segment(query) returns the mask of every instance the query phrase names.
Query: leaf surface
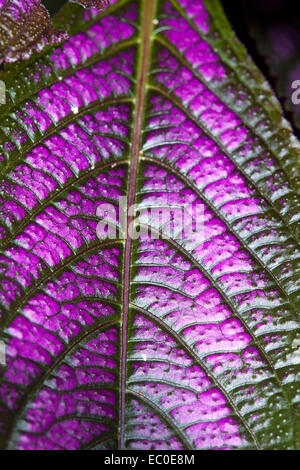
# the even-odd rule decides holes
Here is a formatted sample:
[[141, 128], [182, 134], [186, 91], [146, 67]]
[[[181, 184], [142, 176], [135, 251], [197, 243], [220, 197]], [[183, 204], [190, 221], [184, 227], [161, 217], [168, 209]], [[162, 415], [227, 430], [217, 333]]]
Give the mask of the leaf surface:
[[[61, 11], [54, 24], [62, 29], [68, 24], [72, 35], [64, 44], [45, 52], [39, 59], [8, 68], [0, 77], [7, 86], [7, 103], [1, 107], [1, 198], [0, 317], [7, 363], [1, 370], [0, 397], [0, 435], [2, 448], [31, 449], [291, 449], [299, 447], [297, 401], [299, 350], [299, 159], [299, 146], [271, 90], [231, 30], [217, 0], [121, 0], [112, 2], [104, 14], [69, 4]], [[108, 203], [118, 212], [119, 197], [126, 197], [129, 209], [135, 203], [141, 214], [139, 229], [151, 228], [151, 237], [102, 239], [98, 238], [99, 208]], [[201, 207], [203, 220], [201, 237], [193, 231], [193, 218], [183, 230], [185, 237], [155, 238], [164, 228], [166, 215], [187, 205], [192, 209]], [[135, 214], [128, 210], [126, 219], [129, 230], [136, 231]]]

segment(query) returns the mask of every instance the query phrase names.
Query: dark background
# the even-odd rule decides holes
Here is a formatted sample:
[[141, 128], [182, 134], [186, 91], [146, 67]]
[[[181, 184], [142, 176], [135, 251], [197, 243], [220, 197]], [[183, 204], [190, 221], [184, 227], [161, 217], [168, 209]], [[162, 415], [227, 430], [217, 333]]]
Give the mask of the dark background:
[[46, 7], [50, 13], [52, 15], [56, 13], [59, 9], [65, 2], [64, 0], [42, 0], [42, 2]]
[[294, 91], [291, 87], [291, 83], [295, 80], [300, 80], [300, 2], [294, 2], [290, 0], [222, 0], [223, 7], [237, 35], [247, 48], [254, 61], [271, 84], [283, 107], [287, 118], [294, 126], [295, 133], [300, 137], [300, 105], [294, 105], [291, 100], [291, 96]]

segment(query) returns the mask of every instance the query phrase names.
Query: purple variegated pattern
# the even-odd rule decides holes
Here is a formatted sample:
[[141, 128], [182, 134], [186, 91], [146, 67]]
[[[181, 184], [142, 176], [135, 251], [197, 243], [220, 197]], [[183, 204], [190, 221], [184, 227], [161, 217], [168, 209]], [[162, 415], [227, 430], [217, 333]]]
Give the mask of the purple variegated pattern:
[[[298, 146], [271, 91], [234, 36], [227, 41], [221, 26], [227, 24], [217, 1], [187, 0], [110, 1], [110, 7], [101, 15], [94, 9], [76, 9], [75, 35], [12, 78], [1, 118], [0, 233], [1, 237], [0, 318], [7, 362], [0, 370], [0, 441], [3, 448], [24, 450], [77, 449], [291, 449], [297, 447], [297, 346], [299, 299], [299, 204], [296, 197]], [[106, 202], [117, 208], [121, 196], [163, 214], [171, 205], [197, 204], [203, 208], [204, 237], [197, 243], [186, 226], [189, 237], [180, 240], [152, 238], [101, 240], [97, 237], [97, 207]], [[154, 234], [162, 229], [156, 218], [148, 222]]]

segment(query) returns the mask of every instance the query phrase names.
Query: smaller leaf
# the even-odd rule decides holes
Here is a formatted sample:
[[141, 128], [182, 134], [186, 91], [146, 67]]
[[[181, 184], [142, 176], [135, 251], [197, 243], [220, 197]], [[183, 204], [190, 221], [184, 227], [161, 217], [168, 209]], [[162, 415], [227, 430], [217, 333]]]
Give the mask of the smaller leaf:
[[105, 9], [109, 4], [109, 0], [70, 0], [71, 2], [80, 4], [86, 8], [90, 8], [93, 7], [101, 11]]
[[47, 45], [57, 44], [67, 38], [67, 34], [56, 30], [52, 25], [50, 16], [45, 7], [41, 5], [40, 0], [0, 0], [0, 64], [7, 62], [15, 62], [20, 59], [27, 59], [32, 55], [33, 51], [39, 52]]

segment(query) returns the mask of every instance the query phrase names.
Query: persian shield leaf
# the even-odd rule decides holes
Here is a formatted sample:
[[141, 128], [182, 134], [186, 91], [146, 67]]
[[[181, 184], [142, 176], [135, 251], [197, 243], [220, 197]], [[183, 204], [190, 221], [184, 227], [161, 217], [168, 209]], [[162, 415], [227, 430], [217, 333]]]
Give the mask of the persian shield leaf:
[[[299, 147], [272, 91], [232, 32], [217, 0], [116, 0], [102, 13], [69, 3], [55, 20], [55, 26], [63, 30], [69, 25], [72, 36], [62, 45], [53, 47], [36, 60], [8, 68], [0, 77], [6, 84], [6, 104], [1, 106], [1, 203], [0, 316], [5, 362], [1, 368], [0, 397], [1, 447], [8, 449], [292, 449], [299, 447], [297, 400], [299, 352]], [[189, 208], [190, 221], [177, 230], [182, 208]], [[106, 238], [100, 236], [99, 224], [106, 214], [112, 217], [106, 227]], [[120, 228], [124, 221], [119, 202], [127, 201], [125, 235]], [[166, 222], [171, 213], [173, 229], [164, 237]], [[201, 225], [195, 228], [197, 208], [201, 214]]]

